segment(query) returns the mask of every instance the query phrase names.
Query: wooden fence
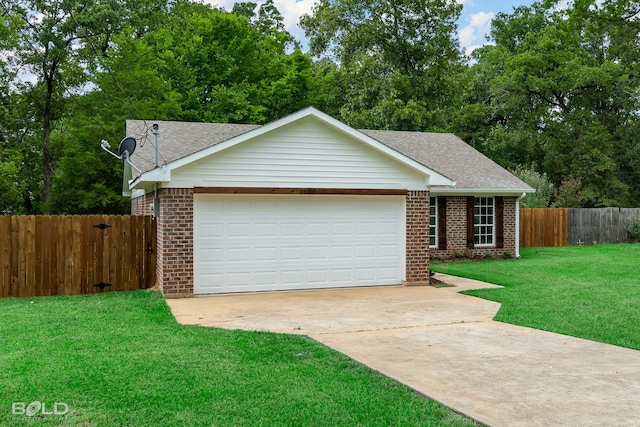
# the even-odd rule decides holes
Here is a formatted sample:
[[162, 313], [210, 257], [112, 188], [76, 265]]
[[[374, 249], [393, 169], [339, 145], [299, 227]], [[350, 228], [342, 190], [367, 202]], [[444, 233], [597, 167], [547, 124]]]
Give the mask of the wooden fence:
[[564, 208], [551, 209], [543, 208], [522, 208], [520, 211], [520, 247], [525, 247], [564, 246], [568, 245], [568, 209]]
[[609, 243], [620, 243], [629, 241], [629, 235], [627, 231], [631, 223], [630, 218], [632, 217], [640, 219], [640, 208], [570, 208], [551, 209], [545, 208], [522, 208], [520, 212], [520, 247], [564, 246], [578, 244]]
[[630, 217], [640, 219], [640, 208], [583, 208], [579, 209], [569, 209], [568, 244], [619, 243], [628, 242], [630, 237], [627, 231], [631, 224]]
[[85, 294], [109, 291], [142, 289], [152, 287], [155, 282], [155, 249], [156, 223], [151, 217], [106, 215], [70, 216], [44, 216], [0, 216], [0, 297], [18, 297]]

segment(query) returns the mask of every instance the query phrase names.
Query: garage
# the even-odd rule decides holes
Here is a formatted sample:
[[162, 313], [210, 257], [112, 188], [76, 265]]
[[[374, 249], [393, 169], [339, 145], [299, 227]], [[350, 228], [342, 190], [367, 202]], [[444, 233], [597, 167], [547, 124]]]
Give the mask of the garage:
[[402, 284], [405, 273], [405, 197], [396, 195], [365, 196], [353, 195], [315, 195], [227, 194], [195, 194], [193, 199], [194, 273], [194, 294], [206, 294], [240, 292]]
[[[156, 274], [158, 288], [169, 298], [208, 294], [429, 283], [431, 209], [430, 188], [446, 189], [455, 186], [456, 182], [410, 157], [424, 148], [414, 133], [398, 132], [367, 135], [313, 108], [308, 108], [265, 125], [157, 121], [158, 143], [141, 145], [135, 154], [136, 170], [140, 175], [123, 184], [123, 193], [132, 196], [132, 213], [152, 215], [157, 219], [157, 253]], [[128, 132], [136, 132], [145, 122], [127, 121]], [[125, 162], [126, 176], [135, 168]], [[443, 138], [443, 147], [449, 147], [449, 138]], [[153, 166], [156, 158], [165, 162]], [[400, 138], [400, 147], [391, 147]]]

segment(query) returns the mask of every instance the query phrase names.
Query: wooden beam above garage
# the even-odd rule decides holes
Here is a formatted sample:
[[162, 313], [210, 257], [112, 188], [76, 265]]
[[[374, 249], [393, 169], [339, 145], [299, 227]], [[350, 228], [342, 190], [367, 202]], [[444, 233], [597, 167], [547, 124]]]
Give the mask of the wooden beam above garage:
[[382, 195], [396, 195], [407, 196], [407, 190], [399, 189], [351, 189], [329, 188], [271, 188], [249, 187], [194, 187], [194, 194], [266, 194], [281, 195], [285, 194], [300, 195], [308, 194], [309, 195], [367, 195], [371, 196]]

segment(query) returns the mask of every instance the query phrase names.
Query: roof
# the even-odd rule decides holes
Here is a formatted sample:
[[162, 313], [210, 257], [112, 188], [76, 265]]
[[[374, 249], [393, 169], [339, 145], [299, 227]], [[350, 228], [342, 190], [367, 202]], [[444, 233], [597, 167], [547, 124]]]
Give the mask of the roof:
[[[170, 163], [207, 148], [218, 144], [261, 127], [260, 125], [207, 123], [149, 120], [126, 120], [126, 134], [138, 140], [138, 147], [131, 157], [131, 161], [142, 173], [147, 172], [155, 168], [154, 136], [152, 130], [152, 124], [158, 124], [162, 135], [159, 139], [159, 157], [158, 162], [160, 166]], [[167, 141], [172, 141], [168, 144], [163, 143]]]
[[[450, 192], [492, 192], [517, 193], [534, 191], [528, 185], [453, 134], [420, 132], [367, 130], [356, 131], [312, 108], [293, 114], [290, 118], [300, 113], [319, 115], [346, 129], [354, 136], [373, 140], [391, 149], [390, 152], [399, 154], [455, 182], [455, 186], [443, 186], [440, 190]], [[208, 152], [216, 146], [247, 134], [258, 132], [280, 122], [280, 120], [266, 126], [239, 124], [200, 123], [191, 122], [126, 120], [127, 136], [133, 136], [138, 142], [138, 147], [130, 160], [143, 174], [155, 169], [154, 137], [151, 127], [154, 123], [158, 124], [161, 131], [158, 160], [159, 167], [176, 162], [180, 163], [199, 152]], [[434, 185], [433, 190], [439, 189]]]
[[455, 190], [476, 190], [529, 191], [533, 190], [527, 184], [453, 134], [447, 133], [439, 133], [396, 131], [361, 130], [361, 132], [396, 150], [433, 170], [437, 171], [456, 181]]

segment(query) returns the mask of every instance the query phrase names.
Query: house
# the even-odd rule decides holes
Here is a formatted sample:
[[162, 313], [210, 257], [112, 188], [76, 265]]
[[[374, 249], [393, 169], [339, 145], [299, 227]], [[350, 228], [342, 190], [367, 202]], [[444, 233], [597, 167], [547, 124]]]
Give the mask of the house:
[[518, 200], [533, 189], [452, 134], [365, 130], [357, 130], [311, 107], [264, 126], [153, 121], [127, 121], [127, 136], [137, 138], [138, 147], [131, 157], [134, 170], [126, 163], [124, 193], [132, 197], [132, 214], [157, 215], [157, 281], [166, 296], [187, 296], [214, 293], [428, 283], [430, 257], [449, 258], [460, 253], [498, 256], [518, 254]]

